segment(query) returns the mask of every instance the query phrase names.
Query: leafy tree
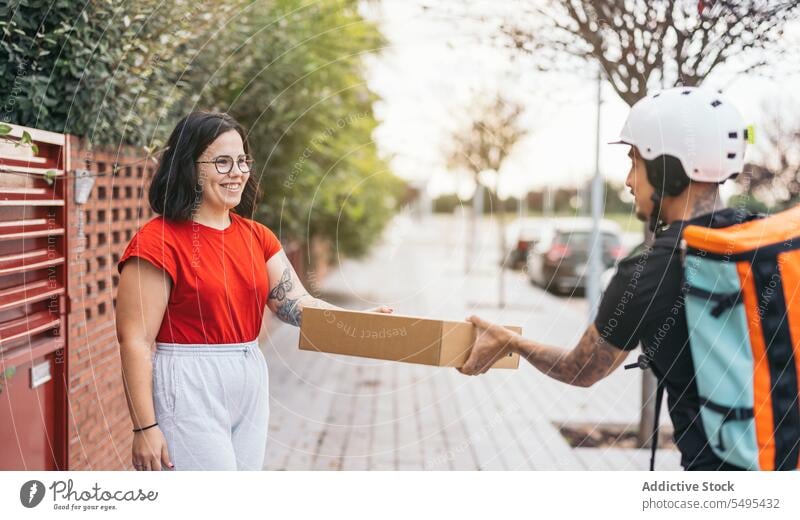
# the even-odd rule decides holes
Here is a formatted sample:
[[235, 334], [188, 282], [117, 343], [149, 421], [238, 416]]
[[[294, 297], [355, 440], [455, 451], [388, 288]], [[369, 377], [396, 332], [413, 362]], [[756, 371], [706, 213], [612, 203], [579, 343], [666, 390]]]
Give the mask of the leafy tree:
[[85, 136], [94, 144], [148, 144], [154, 135], [171, 130], [159, 126], [171, 106], [183, 95], [181, 77], [189, 65], [186, 59], [195, 44], [208, 37], [219, 20], [224, 18], [241, 2], [202, 0], [197, 1], [123, 0], [11, 0], [0, 3], [0, 116], [0, 120], [48, 130]]
[[728, 206], [735, 208], [742, 208], [754, 212], [767, 214], [772, 210], [763, 202], [751, 194], [749, 193], [742, 193], [740, 194], [736, 194], [730, 197], [728, 201]]
[[466, 201], [461, 201], [457, 194], [443, 194], [433, 200], [433, 211], [436, 213], [453, 213], [458, 208], [462, 208], [471, 207], [471, 201], [465, 202]]
[[372, 113], [373, 94], [365, 87], [361, 58], [384, 45], [377, 28], [359, 15], [357, 1], [243, 0], [134, 0], [13, 0], [0, 4], [0, 97], [1, 121], [84, 136], [92, 144], [130, 143], [158, 148], [178, 118], [195, 109], [215, 109], [229, 112], [249, 128], [266, 198], [257, 216], [281, 232], [282, 238], [305, 241], [317, 237], [335, 241], [344, 254], [363, 254], [378, 236], [396, 207], [402, 184], [378, 157], [370, 135], [377, 124]]
[[[498, 202], [495, 208], [501, 208], [496, 189], [499, 184], [501, 169], [506, 159], [512, 152], [515, 145], [528, 133], [522, 124], [521, 119], [524, 109], [522, 105], [499, 94], [488, 97], [479, 94], [470, 105], [469, 118], [462, 127], [458, 128], [452, 136], [452, 144], [447, 156], [448, 168], [469, 172], [473, 177], [478, 190], [483, 181], [479, 176], [487, 174], [495, 176], [494, 187], [489, 190], [489, 200]], [[501, 209], [497, 214], [499, 244], [501, 255], [506, 255], [505, 232], [505, 212]], [[502, 261], [499, 276], [499, 306], [504, 307], [504, 273], [506, 262]], [[469, 248], [466, 255], [465, 271], [469, 273], [472, 259]], [[476, 216], [471, 212], [472, 237], [476, 236]], [[472, 247], [468, 242], [467, 247]]]
[[329, 238], [342, 253], [360, 255], [366, 252], [396, 209], [404, 187], [378, 156], [371, 136], [376, 124], [372, 109], [376, 96], [364, 85], [363, 58], [380, 50], [384, 42], [376, 26], [360, 17], [356, 0], [325, 0], [311, 3], [298, 0], [276, 0], [268, 3], [254, 2], [231, 18], [224, 32], [199, 51], [190, 90], [197, 94], [180, 107], [185, 111], [196, 106], [226, 111], [248, 127], [265, 196], [259, 215], [283, 236], [309, 242], [313, 237]]

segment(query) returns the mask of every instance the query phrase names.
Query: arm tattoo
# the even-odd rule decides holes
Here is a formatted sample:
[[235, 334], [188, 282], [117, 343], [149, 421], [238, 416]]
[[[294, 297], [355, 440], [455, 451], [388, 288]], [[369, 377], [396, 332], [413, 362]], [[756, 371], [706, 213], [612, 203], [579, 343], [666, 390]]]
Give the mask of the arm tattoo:
[[299, 326], [301, 322], [302, 310], [298, 299], [291, 299], [287, 298], [283, 303], [279, 304], [276, 315], [281, 321], [295, 326]]
[[575, 349], [569, 351], [547, 346], [536, 344], [525, 353], [525, 357], [542, 372], [558, 380], [571, 385], [587, 387], [606, 376], [624, 360], [623, 352], [609, 344], [602, 338], [594, 325], [588, 327]]
[[269, 292], [268, 298], [280, 301], [286, 298], [286, 295], [293, 289], [294, 285], [291, 278], [291, 269], [287, 267], [284, 270], [280, 280], [276, 286]]
[[302, 306], [299, 301], [308, 293], [304, 293], [295, 298], [290, 298], [289, 295], [294, 288], [294, 284], [292, 280], [292, 269], [286, 266], [279, 282], [269, 293], [268, 300], [272, 300], [276, 315], [282, 321], [295, 326], [299, 326], [301, 321], [302, 313]]

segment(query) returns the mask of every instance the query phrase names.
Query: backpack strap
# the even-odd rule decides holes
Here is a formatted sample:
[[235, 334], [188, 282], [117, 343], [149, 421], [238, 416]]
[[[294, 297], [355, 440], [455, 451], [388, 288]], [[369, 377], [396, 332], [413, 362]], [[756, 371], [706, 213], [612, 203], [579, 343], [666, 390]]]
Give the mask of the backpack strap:
[[[655, 399], [655, 409], [652, 434], [651, 439], [651, 448], [650, 471], [654, 470], [656, 452], [658, 443], [659, 428], [661, 405], [665, 389], [665, 383], [663, 379], [657, 377], [657, 385]], [[650, 360], [647, 355], [642, 354], [637, 357], [637, 362], [625, 365], [624, 370], [639, 368], [646, 371], [649, 368]]]
[[656, 452], [658, 443], [659, 431], [659, 424], [661, 405], [665, 388], [663, 380], [659, 379], [657, 383], [654, 420], [653, 425], [653, 434], [651, 440], [651, 448], [650, 471], [654, 471]]
[[698, 297], [715, 303], [716, 305], [712, 308], [710, 312], [713, 317], [719, 318], [723, 312], [739, 304], [743, 303], [742, 298], [742, 292], [738, 291], [726, 293], [713, 293], [694, 286], [690, 286], [685, 282], [683, 286], [686, 294]]
[[[754, 409], [746, 407], [730, 407], [716, 403], [706, 398], [700, 397], [699, 404], [723, 416], [722, 421], [723, 425], [729, 421], [753, 419], [754, 415]], [[717, 448], [724, 451], [726, 448], [723, 438], [723, 428], [721, 427], [718, 433], [718, 439]]]

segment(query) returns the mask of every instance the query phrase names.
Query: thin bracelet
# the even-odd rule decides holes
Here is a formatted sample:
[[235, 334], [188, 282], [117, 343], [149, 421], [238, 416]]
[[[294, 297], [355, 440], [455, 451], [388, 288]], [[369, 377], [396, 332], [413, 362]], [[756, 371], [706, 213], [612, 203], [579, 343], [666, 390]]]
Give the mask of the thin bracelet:
[[134, 429], [133, 430], [134, 434], [135, 433], [143, 431], [149, 429], [158, 425], [158, 421], [153, 424], [142, 428]]

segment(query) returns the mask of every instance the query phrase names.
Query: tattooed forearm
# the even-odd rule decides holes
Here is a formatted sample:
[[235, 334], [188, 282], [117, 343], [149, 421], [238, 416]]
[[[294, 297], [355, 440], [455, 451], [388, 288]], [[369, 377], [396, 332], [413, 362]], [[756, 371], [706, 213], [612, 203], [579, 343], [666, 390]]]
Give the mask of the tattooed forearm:
[[296, 275], [290, 265], [285, 265], [279, 281], [270, 291], [268, 295], [268, 306], [281, 321], [296, 326], [301, 325], [303, 308], [308, 307], [339, 309], [339, 308], [311, 296], [296, 279]]
[[296, 326], [300, 326], [302, 314], [301, 313], [302, 309], [298, 299], [294, 299], [286, 298], [283, 302], [279, 304], [276, 310], [276, 314], [279, 319], [284, 322]]
[[577, 346], [569, 351], [540, 344], [535, 342], [524, 340], [519, 349], [524, 357], [541, 371], [553, 378], [568, 384], [577, 386], [588, 387], [606, 376], [623, 362], [627, 353], [605, 342], [600, 336], [595, 326], [591, 325], [586, 331]]
[[286, 267], [282, 273], [280, 281], [273, 287], [268, 296], [268, 304], [280, 320], [292, 325], [299, 326], [301, 321], [302, 306], [301, 301], [309, 293], [303, 292], [298, 295], [294, 294], [295, 284], [292, 279], [293, 275], [291, 267]]

